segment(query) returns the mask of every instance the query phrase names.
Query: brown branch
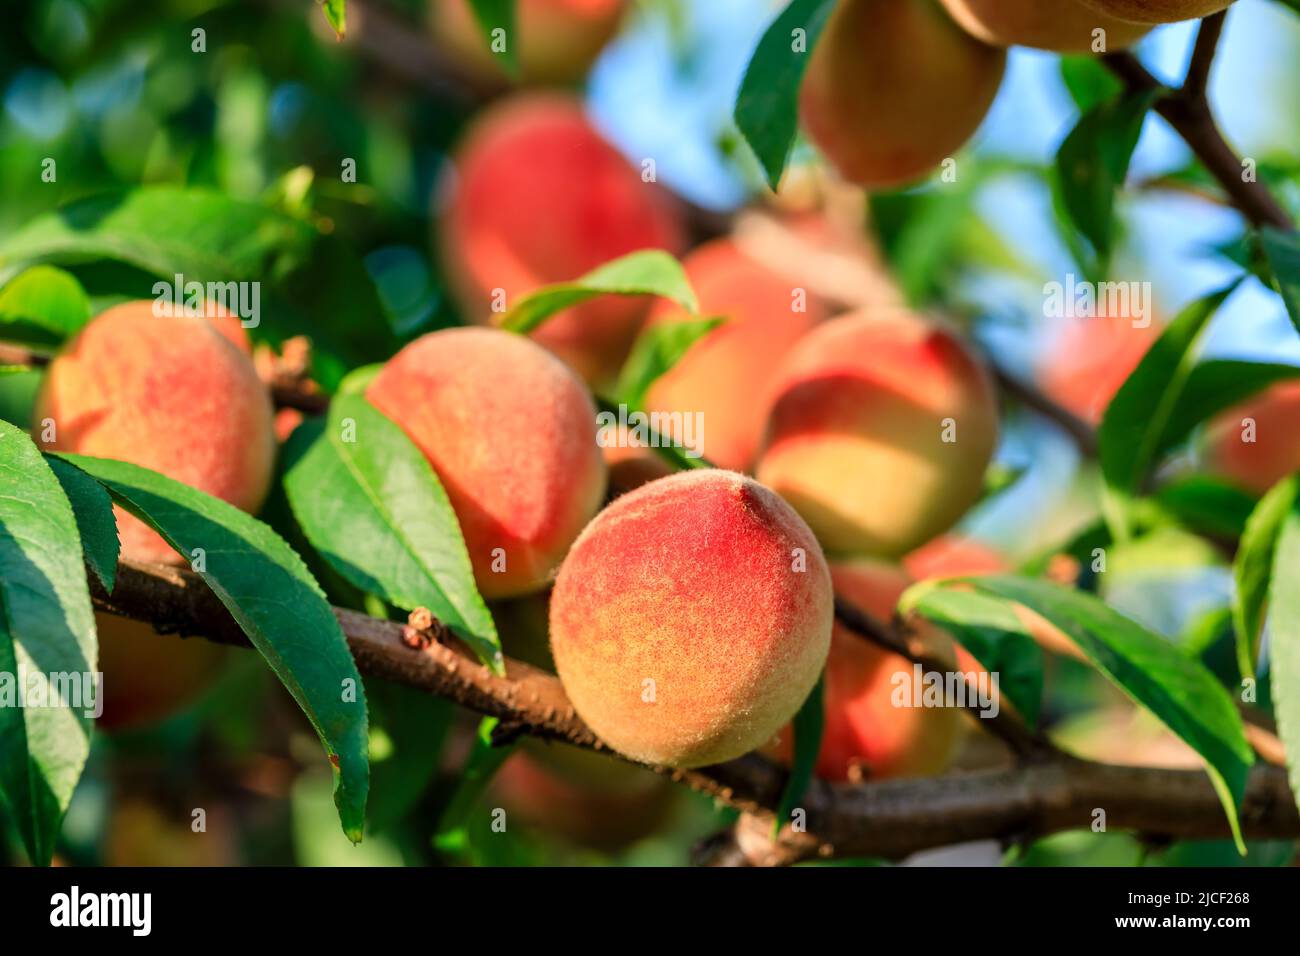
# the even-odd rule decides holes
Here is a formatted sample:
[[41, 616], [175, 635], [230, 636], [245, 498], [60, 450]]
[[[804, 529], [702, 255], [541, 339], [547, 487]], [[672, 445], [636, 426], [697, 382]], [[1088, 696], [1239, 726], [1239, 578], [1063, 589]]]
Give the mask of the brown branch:
[[1188, 95], [1202, 98], [1206, 97], [1210, 73], [1227, 14], [1227, 9], [1204, 18], [1200, 23], [1192, 54], [1182, 88]]
[[1222, 14], [1203, 21], [1184, 85], [1178, 90], [1165, 89], [1131, 52], [1111, 53], [1102, 58], [1105, 65], [1125, 83], [1130, 92], [1157, 92], [1156, 110], [1176, 131], [1219, 183], [1237, 208], [1255, 226], [1270, 225], [1288, 231], [1295, 227], [1291, 218], [1262, 181], [1244, 179], [1242, 162], [1224, 138], [1215, 121], [1207, 99], [1205, 87], [1223, 20]]
[[986, 358], [1000, 390], [1026, 407], [1053, 421], [1064, 430], [1085, 457], [1096, 458], [1098, 451], [1098, 441], [1096, 431], [1093, 426], [1037, 389], [1009, 373], [991, 358]]
[[[748, 814], [752, 820], [740, 832], [746, 861], [782, 864], [813, 857], [902, 856], [924, 849], [977, 839], [1027, 837], [1092, 826], [1095, 808], [1105, 809], [1110, 829], [1132, 829], [1169, 838], [1225, 837], [1228, 825], [1209, 780], [1202, 772], [1118, 767], [1083, 762], [1058, 754], [1049, 759], [1008, 769], [952, 774], [940, 778], [839, 785], [814, 780], [799, 808], [806, 814], [807, 833], [795, 833], [787, 824], [778, 843], [764, 848], [757, 835], [771, 826], [787, 776], [780, 767], [754, 754], [725, 764], [687, 771], [655, 768]], [[599, 750], [603, 746], [575, 713], [557, 678], [519, 662], [508, 659], [506, 677], [494, 676], [459, 646], [434, 643], [416, 651], [403, 640], [404, 625], [341, 609], [335, 610], [361, 673], [413, 686], [506, 721], [521, 732]], [[192, 634], [225, 643], [247, 645], [244, 635], [212, 592], [191, 572], [163, 566], [122, 562], [111, 597], [91, 578], [92, 593], [98, 609], [150, 622], [163, 632]], [[1250, 837], [1300, 837], [1300, 821], [1283, 770], [1261, 767], [1253, 773], [1242, 814], [1243, 831]], [[713, 858], [740, 861], [722, 842]]]

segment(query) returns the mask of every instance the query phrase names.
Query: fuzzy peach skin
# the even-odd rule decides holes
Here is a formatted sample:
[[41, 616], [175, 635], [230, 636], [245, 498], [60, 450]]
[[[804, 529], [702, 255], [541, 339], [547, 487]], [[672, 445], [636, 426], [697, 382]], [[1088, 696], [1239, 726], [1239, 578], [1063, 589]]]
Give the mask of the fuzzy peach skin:
[[[595, 410], [588, 392], [565, 365], [526, 338], [491, 328], [457, 328], [430, 333], [401, 349], [369, 385], [366, 395], [385, 415], [400, 426], [424, 453], [441, 480], [460, 523], [480, 592], [487, 598], [521, 595], [545, 586], [574, 539], [600, 506], [607, 477], [595, 440]], [[494, 560], [504, 555], [504, 570], [493, 570]]]
[[[518, 40], [514, 51], [518, 60], [520, 81], [527, 83], [571, 83], [583, 77], [604, 47], [616, 33], [628, 6], [626, 0], [519, 0], [516, 4], [516, 33]], [[468, 67], [485, 76], [506, 78], [505, 71], [489, 48], [467, 0], [432, 0], [430, 9], [435, 37]]]
[[[997, 442], [997, 405], [988, 374], [951, 330], [903, 310], [858, 311], [822, 324], [797, 345], [777, 372], [765, 445], [755, 475], [781, 495], [805, 518], [829, 553], [897, 557], [951, 527], [981, 495], [984, 474]], [[955, 441], [945, 441], [950, 424], [955, 424]]]
[[[92, 320], [51, 363], [37, 398], [32, 433], [43, 448], [126, 461], [154, 470], [253, 513], [260, 507], [269, 489], [276, 449], [271, 401], [248, 356], [231, 343], [229, 330], [219, 330], [208, 319], [186, 316], [155, 316], [150, 300], [117, 305]], [[178, 564], [183, 560], [153, 531], [136, 518], [115, 507], [124, 558]], [[53, 441], [43, 442], [46, 420], [53, 421]]]
[[[765, 423], [765, 409], [755, 397], [796, 342], [826, 316], [826, 306], [793, 278], [773, 271], [746, 255], [730, 239], [718, 239], [694, 249], [682, 262], [700, 303], [700, 315], [724, 317], [727, 321], [694, 344], [676, 365], [652, 384], [646, 396], [645, 411], [703, 416], [703, 456], [719, 467], [739, 471], [749, 470], [759, 447]], [[661, 302], [651, 314], [650, 325], [693, 319], [672, 303]]]
[[[610, 260], [638, 250], [656, 248], [678, 253], [684, 242], [680, 209], [657, 184], [643, 182], [638, 170], [593, 128], [577, 101], [557, 94], [533, 94], [512, 97], [482, 114], [455, 153], [447, 204], [439, 219], [439, 237], [445, 272], [468, 320], [486, 324], [493, 320], [494, 290], [503, 290], [506, 306], [543, 285], [573, 279]], [[592, 385], [605, 388], [614, 381], [651, 305], [647, 298], [603, 296], [550, 317], [532, 336], [567, 362]]]
[[704, 468], [654, 481], [616, 500], [585, 529], [562, 566], [552, 597], [550, 615], [551, 646], [558, 674], [577, 712], [610, 747], [640, 762], [692, 768], [735, 758], [763, 744], [796, 713], [818, 678], [829, 647], [833, 602], [829, 571], [812, 532], [780, 498], [750, 478], [731, 472]]
[[976, 131], [994, 100], [1005, 69], [1005, 50], [980, 43], [956, 25], [934, 0], [840, 0], [812, 54], [801, 88], [800, 109], [803, 125], [812, 140], [846, 180], [871, 189], [899, 186], [923, 177], [958, 150]]
[[1129, 317], [1104, 315], [1091, 318], [1069, 319], [1038, 375], [1040, 385], [1048, 396], [1080, 418], [1092, 424], [1099, 424], [1111, 400], [1161, 333], [1163, 327], [1155, 321], [1145, 325], [1135, 325]]
[[[1203, 442], [1205, 464], [1208, 470], [1260, 496], [1283, 478], [1300, 469], [1300, 382], [1285, 382], [1274, 386], [1218, 416], [1207, 426]], [[1253, 421], [1253, 437], [1248, 430], [1247, 420]]]
[[[835, 781], [920, 776], [939, 772], [950, 763], [961, 733], [963, 709], [955, 707], [924, 708], [894, 706], [895, 681], [912, 681], [913, 664], [902, 656], [884, 650], [836, 623], [833, 630], [826, 672], [823, 736], [815, 771], [820, 778]], [[871, 558], [830, 565], [835, 592], [875, 618], [891, 620], [899, 599], [913, 579], [899, 566]], [[928, 653], [954, 660], [954, 643], [937, 628], [924, 627], [919, 635]], [[776, 748], [777, 755], [788, 762], [791, 755], [791, 732], [786, 728]]]
[[1167, 23], [1204, 17], [1225, 9], [1231, 5], [1232, 0], [1081, 0], [1088, 6], [1107, 15], [1132, 22], [1152, 24]]
[[1096, 52], [1117, 51], [1133, 44], [1150, 30], [1150, 26], [1136, 24], [1107, 15], [1077, 0], [940, 0], [952, 18], [973, 36], [984, 42], [1000, 46], [1023, 46], [1058, 52], [1079, 53], [1093, 52], [1094, 30], [1104, 30], [1104, 48]]

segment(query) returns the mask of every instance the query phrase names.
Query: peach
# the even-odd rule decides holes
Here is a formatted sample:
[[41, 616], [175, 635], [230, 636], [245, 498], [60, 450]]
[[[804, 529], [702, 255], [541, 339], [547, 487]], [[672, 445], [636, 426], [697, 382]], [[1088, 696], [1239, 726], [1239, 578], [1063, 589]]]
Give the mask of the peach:
[[1082, 0], [1086, 5], [1106, 15], [1136, 23], [1157, 24], [1200, 18], [1223, 10], [1230, 6], [1233, 0]]
[[595, 410], [587, 390], [563, 364], [526, 338], [491, 328], [457, 328], [430, 333], [403, 348], [370, 383], [366, 395], [388, 417], [401, 427], [425, 454], [443, 484], [461, 526], [480, 592], [491, 599], [536, 591], [548, 582], [569, 546], [601, 504], [607, 476], [595, 440]]
[[[700, 314], [727, 318], [726, 322], [695, 343], [676, 365], [652, 384], [645, 400], [646, 411], [701, 416], [703, 423], [703, 456], [721, 468], [743, 471], [751, 467], [762, 437], [765, 420], [763, 405], [755, 401], [755, 392], [769, 380], [789, 349], [825, 315], [826, 307], [795, 279], [765, 267], [743, 253], [731, 239], [717, 239], [694, 250], [682, 262], [700, 303]], [[694, 318], [666, 301], [651, 314], [650, 324], [687, 320]]]
[[[253, 512], [260, 507], [270, 486], [275, 449], [270, 399], [247, 354], [238, 347], [244, 330], [232, 319], [154, 315], [152, 301], [136, 301], [113, 307], [90, 322], [51, 363], [37, 398], [32, 431], [44, 448], [128, 461], [146, 467]], [[104, 710], [99, 722], [104, 729], [137, 727], [159, 720], [193, 699], [214, 678], [226, 656], [223, 648], [200, 641], [155, 636], [148, 625], [97, 613]], [[185, 560], [143, 522], [115, 506], [122, 556], [127, 559], [179, 564]]]
[[1135, 324], [1127, 315], [1103, 316], [1071, 319], [1064, 327], [1038, 377], [1041, 387], [1048, 396], [1080, 418], [1094, 424], [1098, 424], [1111, 400], [1160, 334], [1161, 328], [1155, 321]]
[[[517, 96], [486, 111], [457, 150], [449, 200], [439, 220], [439, 239], [449, 281], [468, 319], [486, 325], [500, 308], [546, 284], [573, 279], [610, 260], [638, 250], [656, 248], [678, 253], [684, 242], [680, 210], [657, 184], [649, 182], [590, 125], [578, 102], [552, 93]], [[651, 305], [645, 298], [603, 296], [553, 315], [532, 336], [567, 362], [592, 385], [605, 388], [614, 381]]]
[[1277, 384], [1216, 417], [1206, 428], [1204, 453], [1208, 470], [1227, 479], [1256, 494], [1262, 494], [1285, 477], [1300, 469], [1300, 382], [1291, 381]]
[[767, 742], [797, 711], [818, 679], [829, 647], [833, 604], [830, 576], [819, 546], [807, 526], [776, 494], [749, 478], [730, 472], [703, 468], [660, 479], [618, 498], [583, 531], [562, 566], [552, 596], [550, 620], [551, 645], [558, 674], [578, 714], [612, 748], [637, 761], [691, 768], [735, 758]]
[[[92, 320], [51, 363], [38, 395], [32, 429], [43, 448], [127, 461], [161, 473], [253, 513], [260, 507], [271, 485], [275, 448], [272, 407], [266, 388], [257, 376], [251, 360], [231, 342], [232, 331], [198, 316], [154, 316], [152, 301], [138, 301], [116, 306]], [[116, 508], [123, 556], [134, 560], [180, 563], [182, 559], [143, 522]], [[52, 441], [44, 441], [46, 420], [53, 424]]]
[[[527, 83], [570, 83], [582, 78], [601, 51], [617, 31], [627, 7], [626, 0], [519, 0], [516, 4], [516, 32], [518, 40], [514, 50], [518, 62], [520, 81]], [[467, 0], [434, 0], [431, 6], [432, 20], [435, 36], [466, 67], [485, 77], [504, 79], [505, 72], [481, 31]], [[506, 37], [507, 43], [516, 43], [515, 37]]]
[[96, 721], [99, 729], [109, 732], [136, 729], [152, 725], [170, 716], [210, 687], [222, 671], [227, 660], [227, 648], [198, 638], [180, 639], [173, 635], [160, 635], [148, 624], [97, 611], [95, 616], [99, 642], [99, 671], [104, 675], [101, 682], [102, 714]]
[[513, 754], [492, 780], [492, 798], [501, 802], [511, 820], [518, 819], [528, 826], [578, 845], [608, 851], [619, 850], [653, 832], [666, 820], [674, 798], [672, 783], [648, 770], [595, 754], [574, 750], [576, 756], [605, 764], [600, 770], [615, 778], [600, 784], [576, 781], [539, 762], [532, 751]]
[[1103, 53], [1122, 49], [1131, 45], [1148, 32], [1151, 27], [1133, 23], [1107, 15], [1076, 0], [1054, 0], [1050, 4], [1037, 0], [941, 0], [945, 8], [957, 23], [979, 40], [999, 46], [1017, 45], [1058, 52], [1079, 53], [1094, 52], [1094, 31], [1104, 30], [1103, 46], [1095, 52]]
[[[896, 705], [896, 688], [910, 686], [914, 676], [914, 664], [902, 656], [880, 648], [837, 623], [833, 630], [825, 680], [824, 701], [825, 723], [815, 773], [826, 780], [839, 781], [927, 775], [939, 772], [949, 764], [961, 734], [962, 707], [905, 707]], [[835, 592], [866, 612], [886, 622], [893, 617], [898, 600], [913, 580], [902, 568], [875, 559], [862, 559], [830, 565]], [[953, 642], [937, 628], [923, 627], [919, 636], [929, 654], [955, 660]], [[784, 732], [777, 750], [788, 761], [790, 754], [790, 732]]]
[[807, 335], [788, 356], [775, 377], [766, 442], [755, 471], [758, 478], [787, 500], [809, 523], [828, 553], [898, 557], [952, 526], [981, 495], [984, 474], [997, 440], [997, 409], [993, 387], [983, 367], [950, 329], [902, 310], [866, 310], [828, 321]]
[[840, 0], [814, 50], [801, 87], [800, 113], [808, 135], [845, 179], [871, 189], [899, 186], [917, 180], [949, 158], [974, 134], [993, 102], [1005, 70], [1005, 50], [981, 43], [954, 24], [934, 0]]

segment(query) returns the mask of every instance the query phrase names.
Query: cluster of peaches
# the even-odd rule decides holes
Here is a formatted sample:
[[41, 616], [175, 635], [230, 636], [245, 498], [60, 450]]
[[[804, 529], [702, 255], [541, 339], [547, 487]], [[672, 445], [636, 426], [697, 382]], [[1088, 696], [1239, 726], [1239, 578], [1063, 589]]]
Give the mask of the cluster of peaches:
[[[946, 534], [979, 498], [998, 434], [998, 407], [989, 374], [955, 330], [887, 299], [845, 310], [807, 286], [800, 261], [756, 254], [737, 234], [688, 249], [682, 209], [593, 129], [577, 102], [558, 94], [522, 93], [487, 108], [460, 145], [436, 218], [444, 271], [471, 326], [432, 332], [404, 347], [369, 384], [366, 396], [420, 447], [445, 488], [461, 526], [479, 590], [493, 606], [508, 653], [556, 669], [579, 715], [614, 749], [641, 762], [687, 767], [723, 761], [760, 748], [789, 757], [789, 723], [824, 670], [826, 720], [817, 773], [833, 780], [936, 772], [949, 761], [961, 727], [957, 710], [894, 708], [890, 699], [894, 675], [911, 664], [842, 630], [834, 621], [835, 594], [882, 618], [890, 616], [903, 590], [915, 579], [1001, 570], [998, 554]], [[95, 318], [51, 364], [39, 397], [33, 427], [45, 447], [133, 461], [255, 513], [270, 490], [281, 432], [244, 329], [233, 318], [157, 314], [152, 301], [118, 305]], [[624, 433], [608, 448], [599, 443], [593, 392], [606, 394], [643, 329], [694, 318], [670, 302], [608, 295], [560, 312], [526, 338], [492, 327], [501, 306], [548, 283], [570, 280], [613, 258], [648, 247], [681, 256], [704, 315], [725, 317], [648, 389], [643, 410], [701, 418], [708, 468], [674, 474], [668, 459]], [[201, 642], [157, 642], [146, 626], [99, 617], [106, 726], [137, 726], [169, 713], [216, 672], [220, 651]], [[1112, 316], [1081, 327], [1044, 384], [1082, 416], [1094, 418], [1155, 335]], [[819, 141], [840, 168], [860, 180], [862, 152], [833, 147], [834, 136], [874, 138], [849, 79], [827, 65], [827, 89], [854, 101], [824, 108], [838, 119]], [[1256, 487], [1296, 466], [1275, 443], [1246, 446], [1230, 434], [1221, 442], [1220, 471]], [[902, 17], [939, 17], [926, 3], [844, 3], [829, 29], [854, 30], [881, 50], [843, 57], [857, 69], [881, 67], [893, 46], [850, 21], [860, 7]], [[141, 522], [118, 513], [123, 556], [134, 560], [183, 561]], [[799, 214], [782, 227], [810, 248], [856, 248], [818, 214]], [[1300, 410], [1295, 394], [1273, 393], [1252, 414], [1294, 422]], [[994, 4], [944, 0], [964, 25], [995, 20]], [[908, 178], [935, 158], [891, 155], [884, 179]], [[954, 29], [937, 55], [949, 67], [960, 50], [991, 50]], [[816, 138], [817, 86], [805, 87], [805, 120]], [[955, 653], [952, 640], [935, 630], [924, 635], [941, 657]], [[982, 86], [958, 75], [951, 91], [976, 94]], [[918, 112], [928, 130], [946, 125]]]

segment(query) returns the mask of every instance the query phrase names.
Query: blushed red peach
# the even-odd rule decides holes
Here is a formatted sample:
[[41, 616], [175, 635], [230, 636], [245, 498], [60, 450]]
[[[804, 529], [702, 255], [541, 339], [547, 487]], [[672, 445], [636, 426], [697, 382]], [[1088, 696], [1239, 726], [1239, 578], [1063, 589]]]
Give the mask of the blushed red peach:
[[[51, 363], [37, 398], [32, 432], [44, 448], [126, 461], [154, 470], [253, 513], [260, 507], [269, 489], [276, 449], [271, 401], [248, 356], [232, 344], [233, 330], [198, 316], [155, 316], [152, 301], [133, 301], [110, 309], [92, 320]], [[115, 508], [123, 558], [178, 564], [182, 560], [158, 535], [137, 518]]]
[[1006, 51], [979, 42], [957, 26], [933, 0], [840, 0], [814, 49], [800, 90], [800, 115], [809, 136], [845, 179], [871, 189], [903, 185], [925, 175], [951, 156], [974, 134], [993, 102], [1005, 69]]
[[[855, 780], [865, 776], [875, 779], [926, 775], [941, 771], [950, 762], [960, 736], [963, 709], [956, 707], [898, 707], [897, 699], [912, 700], [913, 663], [858, 636], [837, 622], [833, 630], [825, 677], [823, 738], [815, 770], [818, 776], [831, 781]], [[882, 561], [862, 559], [830, 565], [835, 593], [880, 620], [891, 620], [900, 597], [913, 580], [902, 568]], [[924, 627], [919, 635], [929, 654], [955, 660], [953, 644], [946, 634], [932, 627]], [[790, 731], [784, 731], [778, 751], [788, 761], [790, 752]]]
[[595, 410], [588, 392], [567, 367], [526, 338], [491, 328], [457, 328], [430, 333], [403, 348], [370, 383], [366, 396], [388, 417], [399, 425], [425, 454], [443, 484], [461, 526], [480, 591], [488, 598], [515, 596], [537, 590], [548, 582], [572, 542], [600, 505], [607, 477], [596, 443]]
[[1286, 382], [1276, 385], [1216, 417], [1207, 428], [1205, 444], [1206, 465], [1209, 470], [1256, 494], [1262, 494], [1284, 478], [1300, 469], [1300, 382]]
[[552, 594], [549, 631], [558, 674], [578, 714], [614, 749], [640, 762], [690, 767], [726, 761], [762, 745], [796, 713], [818, 678], [829, 646], [833, 601], [829, 574], [822, 553], [809, 529], [778, 496], [751, 479], [732, 472], [703, 469], [659, 479], [617, 499], [584, 530], [564, 562]]
[[1204, 17], [1227, 8], [1234, 0], [1082, 0], [1090, 7], [1102, 13], [1127, 21], [1152, 24], [1167, 23]]
[[[781, 275], [750, 258], [729, 239], [717, 239], [694, 250], [682, 261], [700, 304], [700, 316], [721, 316], [727, 321], [694, 344], [676, 365], [650, 385], [645, 402], [646, 411], [700, 416], [703, 424], [703, 456], [721, 468], [744, 471], [751, 467], [761, 441], [765, 420], [764, 408], [756, 398], [793, 345], [826, 315], [825, 305], [792, 277]], [[651, 325], [695, 318], [669, 303], [660, 303], [650, 317]]]
[[830, 554], [897, 557], [951, 527], [978, 499], [997, 438], [997, 406], [988, 373], [955, 334], [946, 327], [900, 310], [874, 310], [855, 313], [823, 323], [802, 339], [776, 373], [766, 441], [756, 469], [757, 477], [784, 497], [802, 515]]
[[1111, 400], [1159, 336], [1162, 328], [1155, 322], [1137, 322], [1124, 315], [1102, 315], [1097, 317], [1071, 319], [1064, 327], [1039, 375], [1040, 384], [1047, 395], [1077, 416], [1093, 424], [1098, 424]]
[[[508, 305], [542, 285], [574, 279], [614, 258], [639, 250], [655, 248], [677, 253], [684, 244], [680, 210], [655, 182], [644, 182], [638, 170], [594, 129], [576, 100], [553, 94], [529, 94], [512, 98], [486, 111], [456, 150], [449, 199], [439, 221], [439, 238], [448, 278], [469, 321], [490, 323], [495, 305]], [[532, 334], [535, 339], [565, 360], [590, 384], [603, 388], [615, 380], [651, 305], [644, 298], [603, 296], [558, 313]]]

